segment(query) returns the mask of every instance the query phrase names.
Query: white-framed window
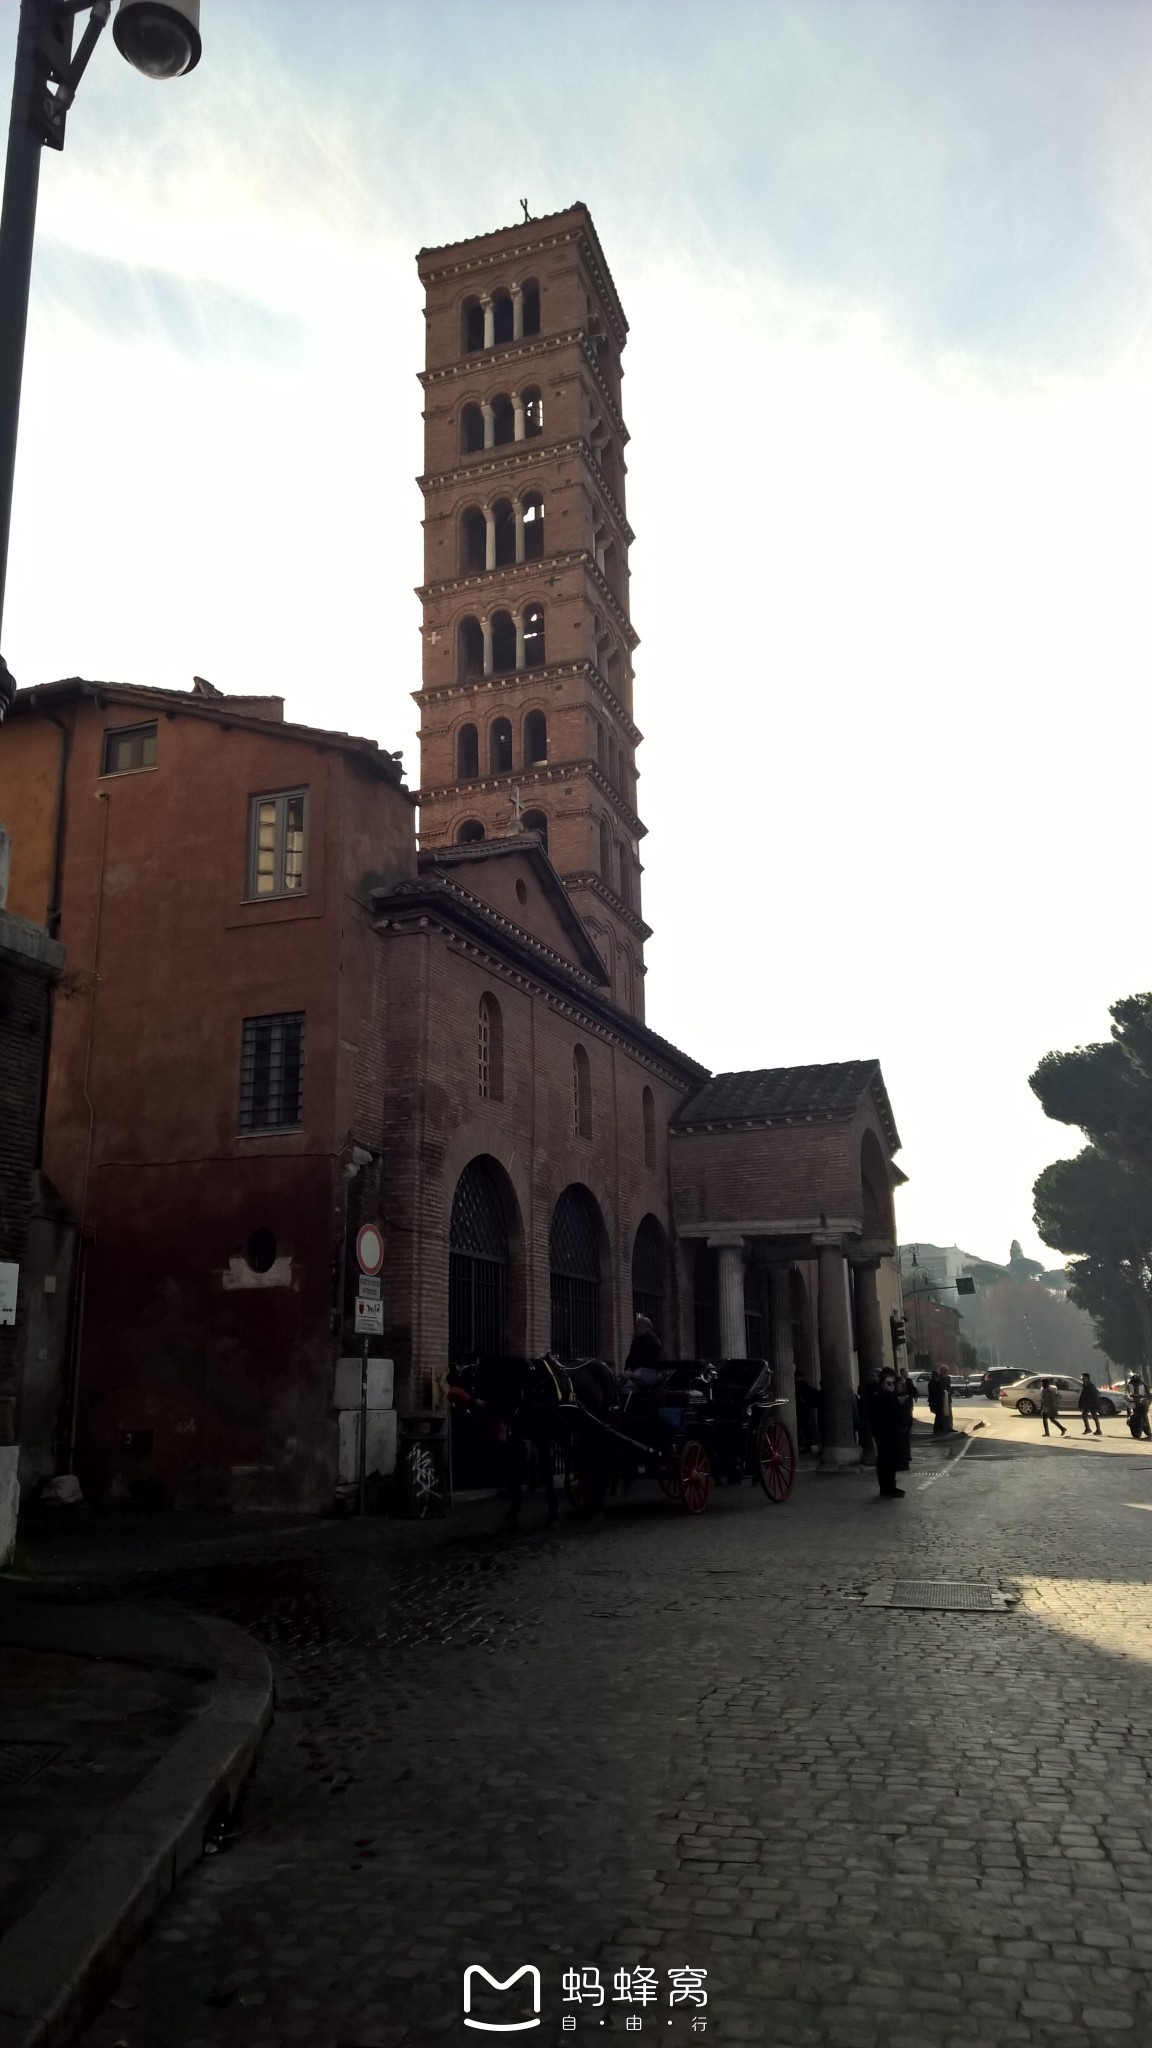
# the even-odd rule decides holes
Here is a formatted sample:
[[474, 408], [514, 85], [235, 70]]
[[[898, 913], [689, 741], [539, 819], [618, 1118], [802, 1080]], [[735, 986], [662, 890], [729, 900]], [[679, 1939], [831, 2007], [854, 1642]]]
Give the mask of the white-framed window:
[[298, 790], [252, 796], [250, 806], [247, 897], [257, 899], [304, 894], [307, 884], [308, 790]]

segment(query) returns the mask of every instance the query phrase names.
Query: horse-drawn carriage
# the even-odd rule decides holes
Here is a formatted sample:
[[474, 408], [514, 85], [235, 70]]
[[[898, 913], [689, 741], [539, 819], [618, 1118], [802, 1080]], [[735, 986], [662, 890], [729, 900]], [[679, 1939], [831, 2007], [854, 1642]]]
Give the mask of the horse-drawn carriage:
[[690, 1360], [659, 1367], [623, 1383], [619, 1411], [610, 1417], [592, 1414], [577, 1401], [563, 1403], [557, 1412], [565, 1449], [565, 1492], [574, 1512], [585, 1516], [599, 1510], [609, 1491], [642, 1475], [654, 1476], [666, 1496], [691, 1515], [706, 1509], [715, 1483], [740, 1484], [745, 1478], [759, 1482], [768, 1500], [779, 1505], [791, 1493], [796, 1471], [796, 1448], [780, 1414], [787, 1404], [773, 1395], [771, 1371], [765, 1360], [729, 1360], [713, 1364]]

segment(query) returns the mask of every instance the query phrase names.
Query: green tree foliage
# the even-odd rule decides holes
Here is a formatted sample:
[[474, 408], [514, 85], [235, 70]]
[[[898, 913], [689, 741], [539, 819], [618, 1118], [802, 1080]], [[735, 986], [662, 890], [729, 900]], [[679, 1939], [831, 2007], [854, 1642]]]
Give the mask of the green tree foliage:
[[1090, 1142], [1076, 1158], [1057, 1161], [1042, 1172], [1034, 1188], [1036, 1226], [1043, 1240], [1073, 1258], [1069, 1266], [1071, 1300], [1091, 1314], [1101, 1347], [1116, 1361], [1147, 1371], [1152, 1365], [1152, 993], [1130, 997], [1113, 1005], [1111, 1040], [1044, 1057], [1030, 1083], [1050, 1118], [1079, 1128]]

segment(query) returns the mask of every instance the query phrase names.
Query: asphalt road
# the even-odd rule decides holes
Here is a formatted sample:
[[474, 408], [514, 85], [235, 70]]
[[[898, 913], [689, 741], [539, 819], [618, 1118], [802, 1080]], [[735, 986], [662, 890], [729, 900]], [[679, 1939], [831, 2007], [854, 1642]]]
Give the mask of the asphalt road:
[[[86, 2048], [379, 2047], [483, 2040], [463, 2026], [463, 1971], [477, 1962], [501, 1980], [525, 1964], [542, 1972], [542, 2025], [527, 2040], [591, 2043], [627, 2033], [674, 2045], [759, 2041], [777, 2048], [1100, 2047], [1152, 2041], [1152, 1830], [1148, 1749], [1152, 1462], [1129, 1441], [1078, 1451], [1023, 1438], [1010, 1418], [988, 1427], [955, 1464], [919, 1463], [900, 1502], [879, 1502], [873, 1476], [803, 1477], [788, 1505], [773, 1509], [749, 1489], [722, 1492], [697, 1522], [642, 1494], [590, 1525], [498, 1535], [496, 1502], [439, 1528], [368, 1524], [232, 1544], [131, 1580], [131, 1590], [222, 1613], [251, 1627], [272, 1650], [279, 1672], [279, 1711], [235, 1845], [186, 1879], [85, 2040]], [[1006, 1612], [925, 1612], [864, 1604], [893, 1581], [960, 1577], [1021, 1596]], [[508, 2018], [529, 1979], [476, 2009]]]

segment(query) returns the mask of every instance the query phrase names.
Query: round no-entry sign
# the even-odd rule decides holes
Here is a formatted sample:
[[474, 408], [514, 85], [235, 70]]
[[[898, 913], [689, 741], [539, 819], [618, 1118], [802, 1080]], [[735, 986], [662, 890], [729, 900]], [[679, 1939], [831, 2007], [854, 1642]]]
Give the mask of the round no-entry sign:
[[382, 1234], [378, 1226], [368, 1222], [359, 1229], [356, 1241], [356, 1254], [360, 1271], [366, 1275], [372, 1276], [380, 1274], [384, 1259], [384, 1248]]

